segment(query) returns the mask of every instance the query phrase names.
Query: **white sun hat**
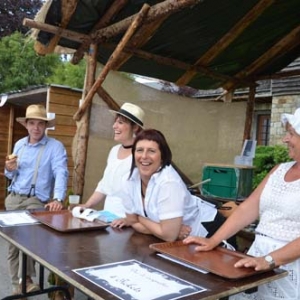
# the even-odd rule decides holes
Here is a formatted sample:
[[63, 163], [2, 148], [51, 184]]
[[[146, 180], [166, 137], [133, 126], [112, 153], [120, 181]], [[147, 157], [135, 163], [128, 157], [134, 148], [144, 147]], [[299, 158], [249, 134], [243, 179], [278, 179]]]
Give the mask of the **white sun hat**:
[[118, 111], [113, 110], [109, 110], [112, 112], [123, 116], [130, 120], [142, 128], [144, 127], [143, 121], [145, 113], [144, 112], [140, 107], [134, 104], [130, 103], [124, 103]]
[[281, 115], [281, 122], [284, 124], [282, 125], [286, 125], [287, 121], [290, 124], [297, 133], [298, 134], [300, 135], [300, 108], [297, 108], [294, 114], [290, 114], [284, 113]]

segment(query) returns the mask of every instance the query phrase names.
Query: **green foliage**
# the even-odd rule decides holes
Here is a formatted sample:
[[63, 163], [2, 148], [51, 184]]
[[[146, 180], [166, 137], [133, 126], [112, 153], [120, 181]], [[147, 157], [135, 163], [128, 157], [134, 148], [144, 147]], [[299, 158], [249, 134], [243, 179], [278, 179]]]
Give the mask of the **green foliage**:
[[50, 76], [57, 65], [61, 63], [60, 57], [54, 54], [41, 57], [36, 54], [33, 47], [33, 41], [27, 38], [19, 32], [15, 32], [14, 34], [4, 37], [0, 40], [0, 93], [23, 89], [29, 86], [37, 85], [46, 83], [46, 78]]
[[74, 65], [69, 62], [70, 61], [65, 60], [60, 64], [57, 67], [54, 71], [53, 75], [48, 78], [47, 79], [47, 83], [51, 84], [55, 84], [64, 85], [75, 88], [78, 88], [83, 89], [86, 67], [86, 61], [82, 59], [78, 65]]
[[255, 156], [253, 163], [255, 167], [254, 172], [253, 185], [253, 189], [257, 187], [259, 184], [274, 166], [280, 163], [284, 162], [291, 161], [291, 160], [288, 154], [288, 150], [286, 146], [278, 145], [273, 146], [257, 146]]

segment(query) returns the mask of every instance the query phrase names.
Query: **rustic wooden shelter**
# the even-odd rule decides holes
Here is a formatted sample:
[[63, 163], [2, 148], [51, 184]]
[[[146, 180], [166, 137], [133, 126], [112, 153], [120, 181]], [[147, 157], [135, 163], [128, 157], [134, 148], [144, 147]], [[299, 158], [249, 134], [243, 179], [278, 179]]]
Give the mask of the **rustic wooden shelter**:
[[[71, 49], [73, 53], [72, 62], [76, 64], [86, 55], [88, 63], [85, 88], [83, 92], [84, 101], [73, 117], [77, 122], [77, 136], [81, 137], [78, 141], [75, 162], [73, 187], [78, 194], [82, 193], [88, 130], [89, 111], [93, 97], [97, 93], [110, 108], [117, 108], [118, 104], [114, 100], [101, 86], [110, 70], [116, 70], [156, 78], [199, 89], [211, 89], [222, 87], [224, 91], [221, 96], [213, 100], [231, 101], [235, 90], [242, 87], [249, 87], [249, 97], [247, 101], [246, 122], [244, 128], [244, 138], [249, 138], [257, 83], [261, 79], [280, 78], [299, 75], [299, 71], [279, 72], [300, 55], [300, 0], [251, 0], [247, 1], [233, 0], [220, 1], [216, 0], [170, 0], [160, 1], [156, 0], [140, 1], [114, 0], [68, 0], [52, 1], [48, 0], [34, 20], [24, 19], [24, 25], [35, 29], [35, 49], [38, 54], [45, 55], [62, 48]], [[98, 62], [105, 65], [96, 79], [95, 70]]]
[[[78, 108], [79, 100], [83, 91], [62, 86], [54, 85], [48, 86], [38, 86], [29, 88], [26, 90], [13, 92], [9, 93], [5, 104], [0, 109], [0, 117], [1, 121], [0, 134], [0, 150], [1, 172], [3, 172], [5, 159], [6, 155], [12, 152], [15, 142], [28, 134], [27, 130], [20, 124], [16, 120], [16, 118], [25, 116], [27, 106], [33, 104], [42, 104], [46, 107], [48, 112], [55, 113], [55, 128], [47, 131], [48, 135], [56, 138], [62, 142], [66, 148], [68, 156], [68, 167], [70, 175], [67, 188], [72, 189], [72, 181], [74, 165], [72, 155], [72, 148], [73, 138], [76, 132], [76, 123], [72, 117]], [[4, 209], [4, 201], [7, 192], [6, 188], [8, 183], [2, 173], [0, 177], [0, 209]]]

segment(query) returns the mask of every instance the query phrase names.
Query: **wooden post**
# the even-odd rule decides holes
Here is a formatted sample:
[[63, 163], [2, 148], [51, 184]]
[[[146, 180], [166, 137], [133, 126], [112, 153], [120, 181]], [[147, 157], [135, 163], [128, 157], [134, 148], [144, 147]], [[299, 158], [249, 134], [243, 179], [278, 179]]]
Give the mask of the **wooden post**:
[[249, 90], [249, 97], [247, 103], [246, 113], [246, 117], [244, 129], [244, 134], [243, 141], [247, 139], [250, 139], [251, 135], [251, 131], [252, 125], [253, 116], [255, 100], [256, 87], [255, 86], [251, 86]]
[[[83, 115], [80, 121], [76, 122], [77, 128], [76, 134], [73, 141], [72, 150], [72, 154], [74, 162], [73, 179], [72, 186], [74, 194], [83, 195], [85, 173], [86, 161], [88, 144], [89, 134], [89, 130], [90, 112], [91, 104], [89, 107], [85, 110]], [[97, 65], [97, 45], [93, 44], [91, 46], [91, 55], [86, 56], [87, 62], [87, 67], [84, 87], [83, 92], [83, 98], [91, 88], [95, 80], [96, 69]]]

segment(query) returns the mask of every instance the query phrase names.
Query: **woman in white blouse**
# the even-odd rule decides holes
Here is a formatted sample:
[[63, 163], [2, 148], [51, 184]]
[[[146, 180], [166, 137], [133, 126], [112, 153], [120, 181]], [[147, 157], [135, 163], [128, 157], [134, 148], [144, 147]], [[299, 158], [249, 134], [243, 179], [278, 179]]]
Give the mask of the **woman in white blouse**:
[[191, 194], [175, 169], [171, 166], [172, 155], [171, 151], [163, 134], [157, 130], [151, 129], [147, 129], [139, 133], [134, 142], [132, 151], [134, 156], [132, 161], [131, 170], [129, 174], [123, 178], [121, 191], [126, 213], [125, 224], [132, 227], [137, 231], [141, 233], [154, 235], [163, 240], [168, 241], [173, 241], [180, 238], [181, 233], [186, 227], [190, 228], [190, 234], [205, 236], [211, 235], [218, 225], [224, 221], [222, 217], [214, 206]]

